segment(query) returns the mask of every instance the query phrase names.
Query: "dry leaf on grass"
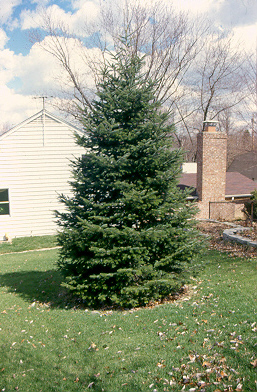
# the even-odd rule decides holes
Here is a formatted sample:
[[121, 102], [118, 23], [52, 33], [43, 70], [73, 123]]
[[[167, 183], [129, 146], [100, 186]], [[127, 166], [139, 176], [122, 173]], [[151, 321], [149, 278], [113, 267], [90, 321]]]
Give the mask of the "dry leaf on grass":
[[255, 359], [255, 360], [251, 362], [251, 364], [255, 369], [257, 366], [257, 359]]

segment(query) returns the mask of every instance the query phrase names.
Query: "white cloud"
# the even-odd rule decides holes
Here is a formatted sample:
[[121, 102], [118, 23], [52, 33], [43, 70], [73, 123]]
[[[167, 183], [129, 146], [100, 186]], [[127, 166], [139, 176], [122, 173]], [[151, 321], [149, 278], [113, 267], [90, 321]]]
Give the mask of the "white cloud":
[[255, 23], [257, 18], [257, 4], [256, 0], [240, 0], [242, 1], [234, 0], [221, 0], [220, 4], [218, 17], [220, 18], [222, 24], [230, 28], [234, 26], [250, 25]]
[[20, 55], [15, 55], [14, 52], [13, 52], [8, 49], [5, 49], [0, 51], [0, 85], [3, 85], [9, 83], [13, 78], [17, 76], [17, 68], [21, 62], [22, 56]]
[[[18, 91], [24, 95], [32, 94], [34, 95], [50, 93], [51, 95], [56, 94], [59, 90], [73, 91], [73, 86], [69, 82], [67, 75], [53, 55], [42, 49], [41, 45], [47, 46], [51, 44], [51, 37], [46, 37], [41, 44], [37, 43], [33, 45], [28, 55], [24, 56], [20, 54], [16, 55], [11, 51], [7, 49], [0, 51], [0, 86], [11, 82], [14, 83], [15, 79], [20, 81]], [[75, 75], [80, 75], [80, 80], [84, 86], [88, 86], [90, 89], [94, 88], [94, 81], [91, 68], [87, 66], [86, 58], [90, 61], [96, 61], [98, 57], [100, 59], [101, 53], [99, 49], [87, 49], [81, 46], [80, 42], [74, 39], [67, 39], [65, 43], [67, 50], [67, 56], [72, 55], [69, 60], [72, 69]]]
[[0, 21], [2, 24], [7, 22], [10, 17], [11, 17], [13, 10], [13, 8], [22, 3], [22, 0], [0, 0]]
[[20, 21], [21, 29], [23, 30], [33, 28], [41, 27], [44, 13], [46, 13], [46, 15], [51, 15], [52, 18], [55, 23], [60, 22], [64, 23], [69, 25], [71, 14], [67, 13], [57, 5], [53, 5], [45, 9], [41, 7], [35, 8], [37, 9], [33, 11], [29, 10], [23, 10], [20, 15]]
[[100, 5], [95, 3], [92, 1], [84, 1], [78, 0], [80, 1], [76, 1], [78, 10], [74, 15], [73, 13], [72, 20], [71, 20], [73, 31], [76, 27], [79, 31], [84, 26], [85, 22], [92, 22], [96, 21], [100, 11]]
[[100, 11], [100, 6], [92, 1], [84, 1], [80, 2], [76, 2], [74, 5], [75, 13], [67, 12], [55, 4], [50, 6], [45, 9], [39, 7], [33, 11], [27, 10], [23, 10], [20, 15], [21, 25], [21, 29], [27, 29], [34, 28], [42, 26], [42, 22], [44, 18], [43, 14], [44, 15], [49, 16], [54, 24], [57, 25], [67, 26], [70, 31], [82, 33], [81, 32], [86, 21], [87, 22], [91, 22], [96, 20], [98, 15]]
[[[31, 49], [28, 55], [24, 56], [20, 55], [16, 55], [11, 51], [7, 49], [0, 51], [0, 106], [1, 110], [0, 129], [2, 124], [11, 122], [14, 125], [42, 109], [42, 102], [38, 99], [31, 98], [42, 95], [53, 96], [63, 91], [73, 94], [73, 86], [67, 79], [66, 75], [52, 55], [44, 51], [39, 44], [34, 44]], [[75, 73], [80, 73], [82, 84], [90, 90], [94, 89], [94, 80], [90, 69], [83, 60], [83, 55], [95, 60], [101, 56], [100, 50], [96, 49], [85, 49], [82, 54], [78, 41], [71, 39], [67, 43], [72, 53], [71, 65]], [[19, 88], [13, 89], [6, 85], [11, 82], [15, 84], [16, 80], [20, 80]], [[47, 45], [49, 39], [47, 36], [43, 43]]]
[[[257, 19], [257, 0], [173, 0], [173, 5], [176, 9], [187, 12], [191, 15], [200, 14], [205, 14], [212, 22], [225, 28], [233, 29], [234, 27], [245, 26], [252, 26], [256, 23]], [[255, 32], [254, 36], [257, 34]]]
[[61, 70], [57, 62], [54, 57], [50, 54], [42, 50], [38, 44], [34, 44], [31, 49], [28, 55], [21, 57], [13, 70], [13, 74], [20, 79], [21, 83], [19, 90], [23, 94], [34, 94], [32, 95], [45, 94], [46, 91], [53, 90], [57, 88], [57, 84], [55, 80], [56, 76], [60, 74]]
[[233, 28], [234, 36], [237, 41], [242, 43], [242, 48], [243, 50], [255, 53], [256, 49], [257, 41], [257, 21], [255, 24], [247, 26], [241, 26]]
[[[51, 67], [53, 64], [52, 59], [53, 58], [41, 51], [34, 45], [28, 56], [17, 55], [8, 49], [0, 50], [0, 105], [1, 111], [0, 126], [5, 123], [11, 123], [11, 125], [15, 125], [29, 116], [40, 110], [42, 106], [38, 109], [38, 100], [32, 100], [32, 96], [39, 94], [47, 88], [54, 85], [54, 80], [50, 78], [52, 77]], [[19, 86], [14, 89], [9, 87], [11, 82], [12, 85]]]
[[73, 9], [79, 9], [77, 10], [84, 8], [84, 6], [88, 7], [89, 8], [99, 8], [100, 6], [100, 4], [98, 0], [73, 0], [71, 1]]
[[[211, 7], [212, 9], [215, 0], [173, 0], [173, 4], [174, 8], [191, 14], [204, 13], [208, 12]], [[221, 1], [217, 0], [219, 1], [215, 1], [215, 3], [219, 3]]]
[[3, 49], [8, 41], [8, 38], [4, 30], [0, 28], [0, 50]]
[[14, 90], [10, 89], [6, 86], [0, 86], [0, 100], [1, 114], [0, 129], [3, 124], [8, 124], [11, 126], [17, 125], [19, 123], [35, 113], [41, 109], [37, 109], [38, 103], [31, 99], [33, 98], [29, 96], [24, 96], [20, 94], [17, 94]]

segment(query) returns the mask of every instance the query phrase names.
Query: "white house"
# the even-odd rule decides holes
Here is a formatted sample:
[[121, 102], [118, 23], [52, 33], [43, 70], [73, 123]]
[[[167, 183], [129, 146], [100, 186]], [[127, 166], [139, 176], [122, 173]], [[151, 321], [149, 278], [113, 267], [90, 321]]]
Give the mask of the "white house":
[[63, 211], [63, 207], [58, 198], [58, 194], [70, 194], [69, 180], [71, 179], [71, 172], [70, 161], [76, 157], [81, 156], [84, 149], [75, 143], [74, 132], [81, 132], [75, 127], [46, 111], [43, 110], [11, 129], [0, 137], [0, 239], [19, 237], [23, 236], [46, 235], [56, 233], [57, 226], [55, 222], [54, 210]]

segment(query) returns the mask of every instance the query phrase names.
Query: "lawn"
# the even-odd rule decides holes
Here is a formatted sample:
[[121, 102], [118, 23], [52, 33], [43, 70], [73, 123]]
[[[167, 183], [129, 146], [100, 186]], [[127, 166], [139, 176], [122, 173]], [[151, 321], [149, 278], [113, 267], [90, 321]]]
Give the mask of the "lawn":
[[4, 254], [12, 252], [18, 252], [43, 248], [52, 248], [57, 246], [56, 236], [46, 235], [48, 236], [39, 236], [25, 237], [17, 238], [13, 239], [11, 243], [7, 242], [0, 242], [0, 254]]
[[257, 344], [256, 287], [256, 259], [231, 258], [224, 254], [213, 251], [205, 254], [204, 269], [192, 284], [188, 295], [176, 301], [150, 308], [122, 311], [94, 311], [76, 306], [60, 285], [61, 277], [56, 268], [58, 249], [54, 250], [0, 255], [0, 347], [1, 351], [0, 364], [0, 391], [48, 392], [53, 391], [85, 391], [89, 390], [114, 392], [123, 391], [206, 391], [256, 391]]

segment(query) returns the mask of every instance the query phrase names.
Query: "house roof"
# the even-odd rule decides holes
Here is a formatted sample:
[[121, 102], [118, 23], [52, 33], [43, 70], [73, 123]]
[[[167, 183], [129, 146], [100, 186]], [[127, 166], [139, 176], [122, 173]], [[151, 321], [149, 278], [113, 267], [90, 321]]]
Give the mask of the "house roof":
[[250, 193], [256, 189], [257, 189], [257, 182], [256, 182], [252, 180], [240, 173], [236, 172], [227, 172], [226, 175], [226, 196], [246, 195], [252, 194]]
[[251, 179], [257, 179], [257, 153], [256, 151], [252, 151], [236, 156], [230, 165], [228, 169], [228, 172], [238, 172]]
[[[251, 180], [245, 176], [237, 172], [226, 172], [226, 186], [225, 195], [226, 197], [245, 196], [250, 196], [251, 192], [257, 189], [257, 182]], [[197, 173], [183, 173], [180, 179], [179, 184], [179, 188], [184, 189], [190, 187], [194, 188], [192, 195], [196, 194], [197, 180]]]
[[9, 130], [0, 136], [0, 140], [2, 140], [10, 135], [19, 129], [23, 126], [35, 120], [43, 115], [53, 120], [66, 125], [71, 128], [75, 131], [79, 133], [82, 133], [82, 130], [66, 121], [52, 114], [44, 109], [39, 112], [20, 123]]

